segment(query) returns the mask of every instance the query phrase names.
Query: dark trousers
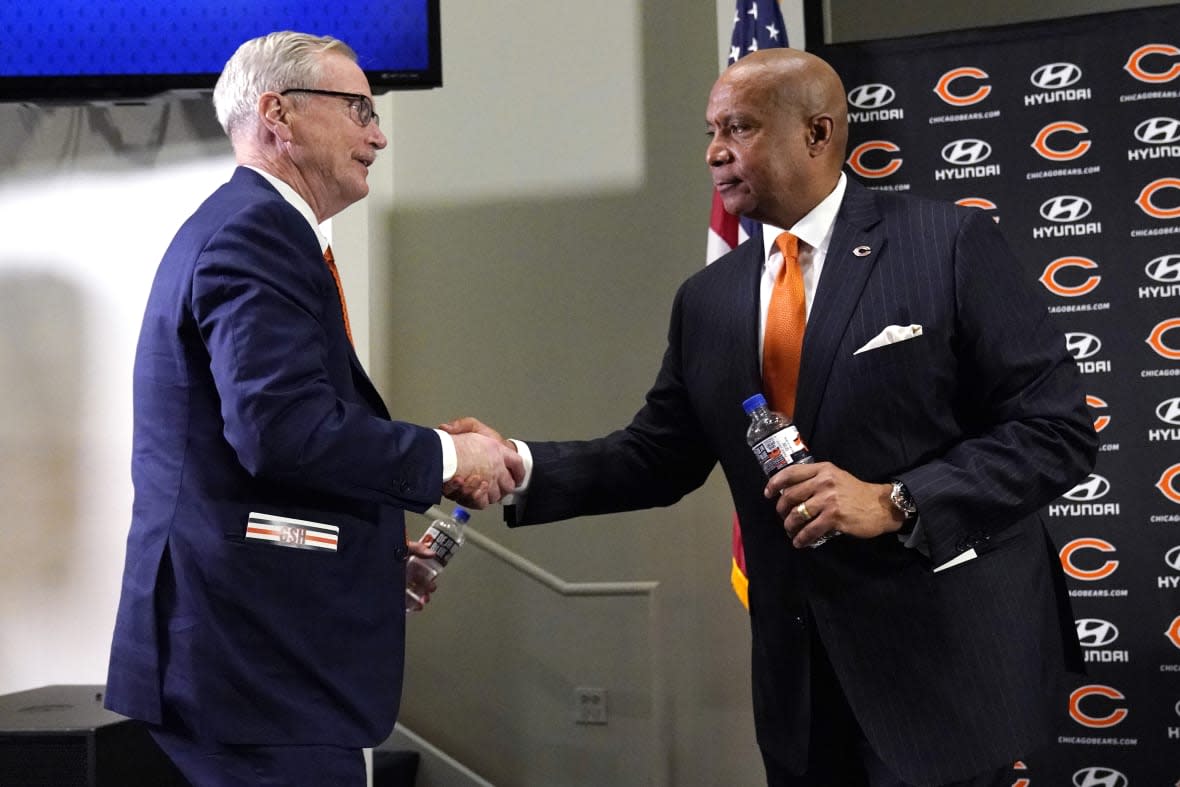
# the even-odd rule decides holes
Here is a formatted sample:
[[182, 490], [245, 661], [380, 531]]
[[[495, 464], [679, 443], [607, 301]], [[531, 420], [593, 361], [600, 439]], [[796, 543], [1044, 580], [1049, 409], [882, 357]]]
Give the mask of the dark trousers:
[[275, 746], [231, 745], [197, 739], [187, 735], [156, 727], [150, 729], [152, 736], [193, 787], [349, 787], [363, 787], [366, 783], [366, 769], [361, 749], [319, 745], [281, 745]]
[[[812, 635], [811, 730], [807, 772], [803, 775], [795, 775], [763, 752], [763, 759], [767, 774], [767, 787], [917, 787], [896, 776], [873, 750], [854, 716], [818, 636]], [[938, 787], [1010, 787], [1013, 780], [1011, 764], [963, 781], [946, 784]]]

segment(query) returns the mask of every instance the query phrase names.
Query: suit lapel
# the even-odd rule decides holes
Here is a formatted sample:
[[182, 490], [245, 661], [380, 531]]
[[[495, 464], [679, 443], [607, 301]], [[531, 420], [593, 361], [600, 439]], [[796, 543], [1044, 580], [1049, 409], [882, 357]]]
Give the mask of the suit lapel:
[[760, 223], [755, 235], [735, 250], [735, 254], [741, 255], [734, 265], [735, 284], [726, 290], [732, 293], [733, 300], [723, 312], [736, 321], [741, 350], [737, 359], [737, 370], [739, 379], [744, 381], [740, 388], [751, 393], [764, 390], [761, 374], [759, 305], [760, 299], [760, 285], [765, 260]]
[[759, 321], [760, 286], [765, 260], [761, 224], [757, 223], [753, 234], [744, 246], [746, 254], [740, 265], [740, 282], [735, 292], [737, 298], [732, 314], [740, 316], [740, 323], [748, 327], [743, 338], [743, 346], [747, 349], [741, 353], [741, 370], [751, 392], [762, 390]]
[[838, 215], [805, 333], [796, 406], [796, 419], [804, 435], [810, 434], [813, 430], [839, 345], [856, 308], [869, 275], [884, 249], [885, 234], [872, 193], [849, 178], [845, 196]]

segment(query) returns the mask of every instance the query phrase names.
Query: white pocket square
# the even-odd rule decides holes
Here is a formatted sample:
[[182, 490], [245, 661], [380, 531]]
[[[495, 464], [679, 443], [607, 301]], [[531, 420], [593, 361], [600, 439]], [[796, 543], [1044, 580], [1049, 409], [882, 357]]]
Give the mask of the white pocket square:
[[921, 336], [923, 332], [923, 326], [916, 324], [906, 326], [896, 325], [888, 326], [856, 351], [854, 355]]

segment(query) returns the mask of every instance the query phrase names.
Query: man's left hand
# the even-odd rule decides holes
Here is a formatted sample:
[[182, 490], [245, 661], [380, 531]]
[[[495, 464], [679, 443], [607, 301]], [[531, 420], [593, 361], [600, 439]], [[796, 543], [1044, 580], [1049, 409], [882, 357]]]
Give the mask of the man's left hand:
[[776, 509], [794, 546], [798, 548], [809, 547], [835, 531], [858, 538], [870, 538], [902, 529], [903, 518], [890, 501], [891, 484], [867, 483], [829, 462], [790, 465], [770, 478], [763, 492], [768, 499], [777, 498]]

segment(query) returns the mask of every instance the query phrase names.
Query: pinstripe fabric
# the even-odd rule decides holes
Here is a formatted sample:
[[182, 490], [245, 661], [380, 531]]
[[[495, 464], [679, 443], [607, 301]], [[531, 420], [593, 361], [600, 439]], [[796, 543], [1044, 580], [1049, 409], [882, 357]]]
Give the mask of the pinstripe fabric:
[[[795, 418], [812, 452], [868, 482], [903, 478], [918, 504], [931, 556], [904, 548], [892, 534], [871, 540], [839, 539], [818, 550], [794, 550], [762, 490], [764, 479], [745, 442], [742, 400], [758, 390], [757, 311], [761, 248], [749, 242], [684, 282], [675, 300], [664, 361], [646, 402], [628, 427], [596, 441], [530, 444], [536, 464], [526, 508], [511, 512], [516, 524], [527, 523], [668, 504], [700, 485], [718, 459], [725, 472], [743, 529], [748, 568], [756, 729], [764, 755], [797, 770], [807, 761], [809, 637], [820, 637], [858, 720], [875, 750], [898, 776], [915, 784], [944, 784], [1010, 763], [1045, 742], [1051, 726], [1052, 692], [1067, 667], [1080, 669], [1080, 657], [1059, 564], [1036, 511], [1084, 477], [1093, 464], [1097, 442], [1063, 338], [991, 220], [979, 211], [867, 190], [850, 180], [805, 332]], [[888, 325], [922, 325], [918, 338], [856, 353]], [[973, 547], [981, 557], [936, 575], [931, 568]]]

